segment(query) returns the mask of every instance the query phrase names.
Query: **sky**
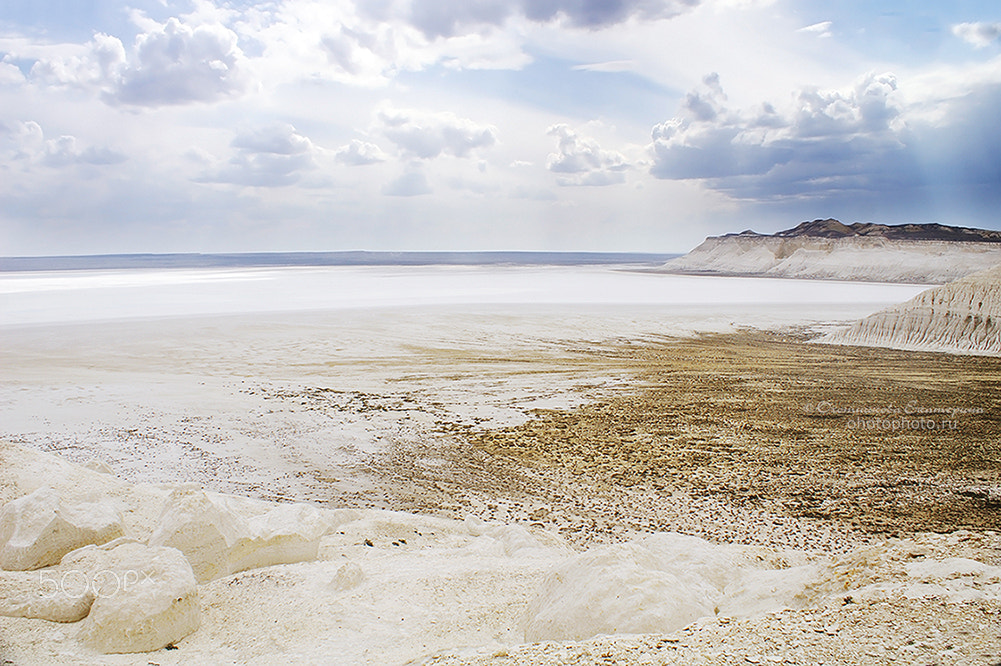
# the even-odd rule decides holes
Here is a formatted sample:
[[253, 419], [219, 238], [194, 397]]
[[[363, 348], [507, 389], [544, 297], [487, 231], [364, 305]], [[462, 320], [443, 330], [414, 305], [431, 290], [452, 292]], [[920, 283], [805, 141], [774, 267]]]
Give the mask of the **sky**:
[[490, 250], [685, 252], [707, 236], [750, 229], [771, 233], [817, 217], [893, 224], [930, 222], [1001, 229], [1001, 7], [995, 0], [941, 2], [824, 0], [157, 0], [5, 0], [0, 6], [0, 256], [103, 253], [386, 250], [457, 251]]

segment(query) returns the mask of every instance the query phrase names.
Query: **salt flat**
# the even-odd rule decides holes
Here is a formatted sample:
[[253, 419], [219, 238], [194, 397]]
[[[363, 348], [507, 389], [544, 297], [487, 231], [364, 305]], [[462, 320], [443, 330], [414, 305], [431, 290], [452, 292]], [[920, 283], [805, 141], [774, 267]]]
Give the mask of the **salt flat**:
[[[436, 421], [509, 423], [523, 418], [528, 409], [574, 405], [626, 380], [628, 374], [578, 364], [576, 347], [619, 338], [634, 341], [752, 327], [822, 326], [852, 320], [914, 295], [920, 287], [765, 279], [668, 276], [604, 267], [438, 267], [430, 266], [9, 273], [0, 276], [0, 364], [0, 435], [82, 461], [97, 455], [133, 481], [193, 480], [217, 490], [272, 498], [331, 499], [344, 490], [367, 494], [363, 458], [391, 441], [424, 439]], [[324, 391], [324, 410], [306, 409], [289, 398], [306, 387]], [[545, 372], [521, 359], [552, 361]], [[319, 496], [314, 485], [318, 476], [325, 479]]]

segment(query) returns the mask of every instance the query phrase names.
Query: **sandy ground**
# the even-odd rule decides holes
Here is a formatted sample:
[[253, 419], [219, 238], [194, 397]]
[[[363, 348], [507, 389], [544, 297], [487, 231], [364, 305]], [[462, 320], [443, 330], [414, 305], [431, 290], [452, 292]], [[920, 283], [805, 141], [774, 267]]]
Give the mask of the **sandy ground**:
[[[717, 541], [790, 548], [836, 559], [813, 604], [754, 619], [709, 618], [670, 636], [615, 637], [438, 655], [428, 663], [685, 663], [816, 663], [1001, 664], [1001, 609], [995, 597], [913, 592], [912, 587], [842, 596], [836, 592], [906, 579], [906, 567], [915, 561], [960, 558], [1001, 566], [1001, 359], [811, 345], [800, 327], [763, 332], [722, 327], [725, 332], [690, 338], [647, 336], [625, 339], [596, 335], [593, 341], [546, 339], [516, 349], [487, 340], [475, 347], [407, 342], [405, 352], [363, 363], [382, 370], [366, 376], [345, 370], [359, 367], [358, 346], [347, 353], [320, 347], [308, 367], [291, 366], [280, 327], [263, 327], [241, 376], [208, 344], [188, 350], [189, 358], [167, 358], [146, 368], [150, 385], [135, 391], [135, 358], [149, 359], [149, 349], [121, 345], [109, 351], [95, 338], [82, 366], [78, 350], [60, 360], [62, 340], [19, 360], [7, 394], [25, 405], [44, 393], [80, 412], [48, 425], [23, 411], [12, 440], [80, 460], [99, 454], [128, 481], [158, 481], [157, 474], [191, 475], [210, 488], [271, 499], [304, 499], [332, 507], [379, 507], [459, 519], [472, 515], [559, 533], [577, 550], [657, 531], [676, 531]], [[339, 433], [337, 456], [322, 446], [331, 433]], [[172, 350], [184, 348], [190, 333], [178, 328]], [[44, 367], [35, 387], [23, 378]], [[178, 663], [152, 654], [148, 663]], [[253, 446], [254, 456], [239, 456], [243, 446]], [[178, 364], [197, 370], [172, 375]]]
[[[488, 519], [519, 520], [554, 527], [580, 546], [630, 532], [675, 530], [727, 541], [843, 550], [875, 535], [896, 536], [925, 531], [1001, 530], [1001, 360], [807, 344], [801, 332], [767, 333], [750, 331], [688, 339], [592, 345], [578, 349], [577, 370], [631, 376], [636, 379], [575, 408], [532, 410], [530, 420], [504, 427], [437, 421], [441, 437], [417, 444], [401, 442], [368, 458], [371, 474], [382, 478], [395, 506], [408, 510], [457, 516], [469, 511]], [[322, 394], [298, 394], [315, 405], [322, 405]], [[552, 359], [539, 359], [538, 373], [552, 368]]]

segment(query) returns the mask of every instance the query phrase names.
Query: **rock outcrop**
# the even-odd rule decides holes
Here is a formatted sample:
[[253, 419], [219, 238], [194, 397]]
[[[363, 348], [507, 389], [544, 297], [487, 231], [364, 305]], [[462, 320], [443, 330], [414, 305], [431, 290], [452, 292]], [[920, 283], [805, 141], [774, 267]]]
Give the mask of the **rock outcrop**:
[[64, 623], [80, 622], [78, 637], [88, 647], [102, 653], [127, 653], [157, 650], [186, 637], [200, 627], [200, 604], [196, 582], [190, 565], [181, 552], [173, 548], [149, 547], [126, 537], [98, 546], [86, 546], [68, 553], [58, 566], [35, 572], [0, 572], [0, 615], [39, 619]]
[[155, 651], [180, 640], [198, 629], [202, 620], [197, 585], [190, 565], [183, 555], [175, 549], [128, 542], [81, 549], [63, 560], [62, 569], [84, 571], [91, 585], [95, 599], [86, 618], [81, 623], [79, 638], [88, 647], [103, 653], [129, 653]]
[[58, 563], [63, 556], [73, 550], [88, 545], [105, 543], [123, 535], [123, 525], [121, 513], [113, 503], [107, 500], [92, 502], [62, 498], [51, 488], [43, 487], [30, 494], [8, 503], [0, 513], [0, 568], [8, 570], [33, 570]]
[[915, 350], [940, 351], [964, 354], [1001, 355], [1001, 265], [927, 291], [905, 303], [878, 312], [857, 322], [846, 330], [831, 332], [816, 341], [823, 343], [886, 347]]
[[195, 485], [180, 486], [172, 492], [161, 517], [160, 525], [149, 541], [150, 545], [174, 547], [184, 553], [200, 583], [247, 569], [312, 560], [316, 558], [320, 540], [331, 528], [330, 517], [319, 509], [304, 504], [282, 505], [266, 505], [266, 511], [250, 501], [241, 503], [239, 498], [210, 495]]
[[763, 235], [750, 231], [709, 238], [689, 253], [666, 263], [662, 270], [675, 273], [912, 283], [919, 284], [942, 284], [1001, 263], [1001, 232], [945, 226], [936, 224], [882, 225], [860, 223], [845, 225], [835, 220], [816, 220], [773, 235]]

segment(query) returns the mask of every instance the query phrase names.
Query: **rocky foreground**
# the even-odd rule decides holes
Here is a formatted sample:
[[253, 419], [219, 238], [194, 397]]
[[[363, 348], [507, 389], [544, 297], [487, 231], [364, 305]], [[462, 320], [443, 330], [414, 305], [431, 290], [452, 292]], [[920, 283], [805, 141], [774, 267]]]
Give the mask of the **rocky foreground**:
[[[16, 664], [356, 663], [501, 664], [768, 664], [1001, 664], [1001, 571], [998, 359], [804, 344], [805, 335], [790, 331], [590, 345], [576, 361], [634, 376], [634, 381], [581, 407], [539, 410], [525, 423], [499, 427], [441, 421], [435, 441], [404, 443], [369, 461], [373, 487], [404, 512], [363, 509], [364, 496], [330, 495], [323, 503], [275, 503], [209, 492], [193, 484], [132, 484], [98, 461], [83, 467], [25, 445], [0, 442], [0, 660]], [[274, 398], [284, 404], [322, 410], [324, 402], [308, 388]]]
[[660, 533], [576, 552], [550, 531], [469, 519], [459, 521], [382, 511], [325, 510], [306, 505], [277, 505], [208, 493], [190, 485], [130, 486], [107, 475], [14, 445], [0, 443], [3, 497], [9, 498], [0, 517], [4, 569], [0, 574], [0, 656], [5, 664], [277, 664], [281, 663], [412, 664], [719, 664], [816, 663], [995, 664], [1001, 658], [1001, 538], [995, 532], [959, 532], [880, 539], [844, 553], [719, 544], [673, 533]]
[[817, 342], [968, 354], [1001, 355], [1001, 265], [966, 277], [937, 288], [931, 289], [900, 305], [885, 309], [857, 322], [847, 329], [830, 333]]
[[942, 284], [1001, 263], [1001, 232], [947, 226], [935, 224], [881, 225], [861, 223], [846, 225], [832, 219], [804, 222], [795, 228], [771, 235], [762, 235], [751, 231], [708, 238], [689, 253], [666, 263], [661, 269], [672, 273], [909, 283], [920, 284]]

